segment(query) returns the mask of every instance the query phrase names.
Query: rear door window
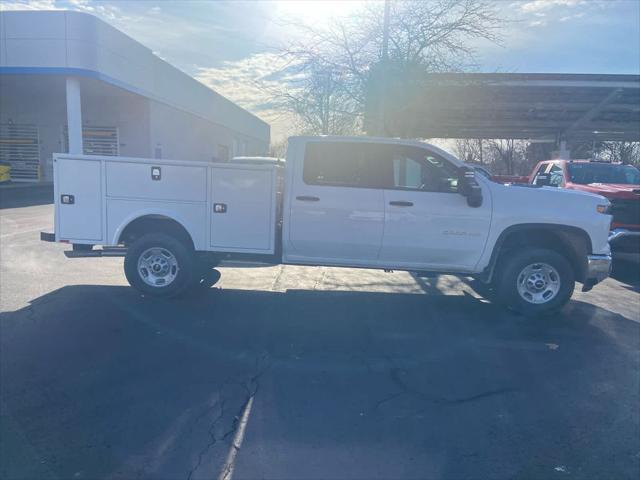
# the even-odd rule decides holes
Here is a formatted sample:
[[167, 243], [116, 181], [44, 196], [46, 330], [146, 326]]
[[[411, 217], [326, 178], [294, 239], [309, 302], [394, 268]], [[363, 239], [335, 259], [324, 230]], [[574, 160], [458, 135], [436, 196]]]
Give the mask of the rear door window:
[[381, 188], [384, 181], [383, 177], [382, 162], [385, 156], [385, 149], [383, 145], [379, 145], [360, 142], [311, 142], [306, 147], [303, 170], [303, 179], [306, 184], [311, 185], [348, 187], [363, 188]]

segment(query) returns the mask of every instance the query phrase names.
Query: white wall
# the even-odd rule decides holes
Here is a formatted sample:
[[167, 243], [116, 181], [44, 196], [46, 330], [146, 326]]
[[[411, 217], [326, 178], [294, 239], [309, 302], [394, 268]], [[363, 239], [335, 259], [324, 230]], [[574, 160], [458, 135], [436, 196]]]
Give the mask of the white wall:
[[[81, 82], [82, 116], [84, 126], [111, 126], [118, 127], [119, 132], [120, 154], [124, 156], [143, 157], [149, 158], [153, 155], [149, 144], [150, 132], [150, 101], [143, 97], [119, 89], [115, 95], [114, 89], [100, 82], [92, 81], [91, 95], [87, 91], [87, 80]], [[100, 89], [108, 90], [109, 95], [100, 95]]]
[[253, 115], [156, 56], [147, 48], [101, 20], [86, 13], [57, 11], [0, 12], [0, 67], [76, 69], [76, 74], [81, 76], [102, 75], [104, 80], [112, 82], [146, 97], [199, 117], [216, 125], [222, 125], [257, 142], [269, 143], [270, 130], [267, 124]]
[[[234, 145], [247, 144], [247, 154], [265, 154], [268, 150], [268, 143], [236, 132], [227, 127], [215, 124], [183, 111], [92, 79], [81, 78], [80, 83], [83, 126], [117, 127], [119, 132], [119, 151], [122, 156], [153, 158], [158, 144], [162, 149], [162, 158], [208, 162], [218, 155], [218, 145], [226, 145], [232, 156]], [[0, 123], [30, 124], [38, 126], [40, 145], [40, 162], [44, 180], [51, 180], [52, 164], [52, 154], [65, 151], [62, 133], [67, 121], [65, 95], [65, 78], [61, 76], [45, 75], [0, 75]]]
[[231, 153], [235, 137], [238, 141], [245, 140], [249, 145], [250, 154], [265, 154], [268, 150], [269, 144], [240, 134], [220, 125], [216, 125], [199, 118], [158, 102], [150, 101], [150, 147], [152, 154], [157, 146], [162, 146], [162, 158], [201, 161], [212, 161], [218, 154], [218, 145], [226, 145]]

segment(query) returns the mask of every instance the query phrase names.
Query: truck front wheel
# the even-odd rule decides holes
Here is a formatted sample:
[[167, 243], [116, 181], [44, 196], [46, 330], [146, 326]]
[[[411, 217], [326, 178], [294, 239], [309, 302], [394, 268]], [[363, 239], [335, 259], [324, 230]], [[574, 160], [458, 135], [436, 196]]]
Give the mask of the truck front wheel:
[[496, 280], [496, 288], [499, 301], [522, 313], [530, 315], [550, 313], [561, 309], [569, 300], [573, 292], [575, 284], [575, 276], [572, 266], [563, 256], [552, 250], [536, 248], [509, 255], [500, 266]]
[[124, 263], [125, 275], [130, 285], [145, 294], [169, 297], [178, 295], [191, 286], [194, 267], [194, 252], [181, 241], [169, 235], [158, 233], [150, 233], [142, 236], [135, 241], [128, 248]]

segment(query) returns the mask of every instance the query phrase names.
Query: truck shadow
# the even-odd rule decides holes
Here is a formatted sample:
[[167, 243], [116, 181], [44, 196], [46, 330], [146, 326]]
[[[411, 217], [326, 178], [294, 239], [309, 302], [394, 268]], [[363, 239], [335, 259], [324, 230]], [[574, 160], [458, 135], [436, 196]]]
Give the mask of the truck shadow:
[[39, 184], [30, 185], [28, 184], [23, 186], [19, 184], [17, 187], [6, 185], [0, 187], [0, 209], [17, 208], [49, 204], [53, 204], [53, 186], [50, 184], [39, 185]]
[[638, 292], [640, 291], [640, 265], [636, 262], [614, 261], [611, 277], [625, 284], [628, 289]]
[[[398, 478], [397, 465], [409, 465], [406, 475], [449, 478], [521, 473], [534, 478], [554, 473], [543, 460], [551, 444], [558, 457], [579, 451], [581, 465], [607, 470], [607, 476], [633, 476], [633, 462], [620, 454], [604, 462], [608, 452], [638, 452], [637, 417], [630, 416], [637, 401], [639, 323], [583, 302], [572, 302], [564, 313], [552, 318], [530, 319], [513, 315], [473, 297], [366, 292], [289, 290], [285, 292], [211, 289], [200, 295], [174, 300], [144, 298], [126, 286], [67, 286], [36, 299], [27, 308], [2, 314], [1, 365], [3, 415], [11, 420], [13, 436], [25, 442], [19, 455], [3, 458], [0, 471], [20, 472], [24, 463], [43, 462], [51, 475], [68, 478], [81, 471], [84, 477], [188, 478], [219, 471], [248, 398], [255, 398], [237, 474], [244, 478], [261, 469], [269, 477], [341, 477], [345, 450], [352, 469], [349, 476], [361, 478]], [[277, 450], [284, 441], [294, 453]], [[575, 425], [578, 418], [588, 418], [587, 424]]]

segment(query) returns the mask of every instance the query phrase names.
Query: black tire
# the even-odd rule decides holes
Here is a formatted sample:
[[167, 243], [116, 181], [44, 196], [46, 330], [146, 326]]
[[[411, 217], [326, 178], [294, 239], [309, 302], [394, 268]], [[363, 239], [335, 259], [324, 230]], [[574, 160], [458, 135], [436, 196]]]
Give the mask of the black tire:
[[[192, 281], [194, 269], [194, 250], [183, 242], [169, 235], [161, 233], [150, 233], [140, 237], [128, 247], [124, 262], [125, 275], [130, 285], [145, 294], [160, 297], [172, 297], [181, 294], [192, 285]], [[138, 268], [140, 257], [150, 249], [158, 249], [165, 255], [171, 255], [175, 261], [174, 267], [168, 269], [168, 275], [164, 278], [173, 278], [167, 285], [159, 283], [156, 287], [147, 283]]]
[[[551, 313], [560, 310], [570, 299], [575, 287], [575, 273], [570, 263], [562, 256], [555, 251], [539, 248], [535, 248], [510, 254], [500, 262], [495, 281], [497, 298], [499, 302], [513, 309], [526, 315], [534, 315]], [[549, 299], [541, 303], [533, 303], [520, 294], [518, 288], [519, 277], [528, 266], [544, 264], [552, 267], [558, 275], [559, 286], [554, 296], [549, 293]], [[555, 273], [551, 275], [555, 279]]]

